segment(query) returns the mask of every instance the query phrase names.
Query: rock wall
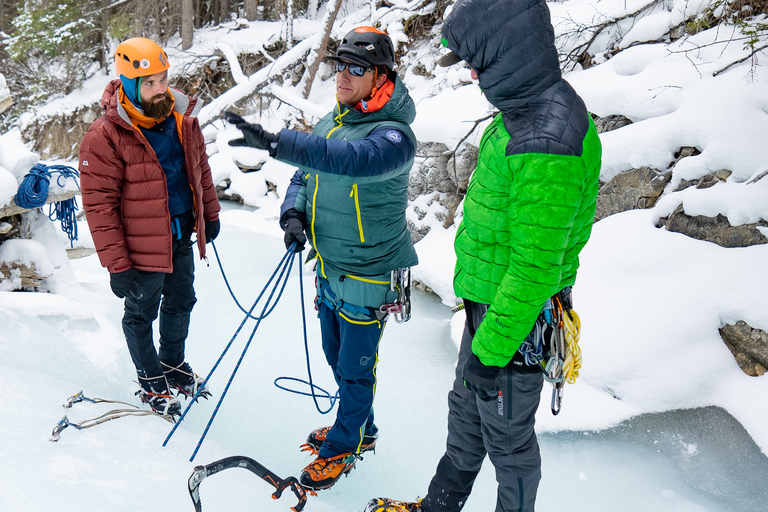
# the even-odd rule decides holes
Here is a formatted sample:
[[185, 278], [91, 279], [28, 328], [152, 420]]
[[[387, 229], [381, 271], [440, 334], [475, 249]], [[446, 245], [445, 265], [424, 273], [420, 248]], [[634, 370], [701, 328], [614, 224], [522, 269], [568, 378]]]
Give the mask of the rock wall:
[[96, 104], [86, 107], [82, 107], [69, 115], [37, 120], [25, 127], [22, 134], [25, 141], [34, 141], [33, 149], [39, 154], [42, 160], [47, 160], [52, 158], [71, 159], [77, 160], [81, 142], [91, 124], [101, 115], [101, 108]]

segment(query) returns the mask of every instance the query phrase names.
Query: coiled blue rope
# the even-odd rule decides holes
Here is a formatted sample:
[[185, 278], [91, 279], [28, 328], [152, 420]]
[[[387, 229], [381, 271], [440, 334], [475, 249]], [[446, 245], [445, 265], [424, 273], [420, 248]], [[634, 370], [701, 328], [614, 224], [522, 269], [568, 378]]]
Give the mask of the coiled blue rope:
[[[57, 184], [63, 188], [63, 182], [68, 178], [72, 178], [78, 186], [79, 171], [71, 167], [62, 165], [49, 166], [37, 162], [26, 175], [19, 186], [15, 199], [17, 205], [26, 209], [31, 209], [42, 207], [48, 200], [50, 181], [53, 172], [58, 173]], [[78, 236], [76, 213], [78, 207], [74, 198], [51, 204], [48, 215], [52, 221], [60, 221], [62, 231], [67, 234], [71, 247]]]
[[[304, 342], [307, 370], [309, 382], [293, 377], [278, 377], [274, 382], [275, 386], [281, 389], [289, 392], [312, 397], [317, 411], [322, 414], [327, 414], [332, 410], [339, 399], [339, 394], [338, 389], [333, 396], [327, 391], [313, 383], [310, 365], [310, 358], [308, 344], [306, 317], [304, 302], [304, 294], [302, 265], [299, 263], [300, 300], [301, 304]], [[288, 388], [277, 383], [282, 380], [288, 380], [308, 385], [312, 392], [303, 392]], [[318, 403], [318, 396], [314, 390], [322, 392], [319, 398], [327, 398], [330, 403], [328, 409], [322, 410]]]
[[[328, 414], [334, 407], [339, 398], [338, 389], [333, 396], [326, 390], [321, 387], [314, 384], [311, 373], [306, 321], [306, 315], [304, 302], [303, 272], [301, 263], [299, 265], [299, 273], [300, 295], [305, 353], [308, 377], [309, 381], [292, 377], [283, 376], [275, 379], [274, 384], [280, 389], [293, 393], [312, 397], [318, 412], [322, 414]], [[217, 250], [215, 243], [211, 241], [218, 265], [225, 283], [230, 294], [238, 308], [250, 318], [258, 321], [260, 318], [251, 316], [249, 312], [245, 310], [236, 297], [233, 290], [230, 285]], [[283, 380], [288, 380], [309, 386], [311, 392], [305, 392], [292, 389], [280, 384]], [[318, 398], [329, 399], [330, 404], [327, 410], [322, 410], [318, 403]], [[292, 254], [295, 247], [295, 241], [288, 250]], [[316, 393], [316, 389], [320, 394]]]

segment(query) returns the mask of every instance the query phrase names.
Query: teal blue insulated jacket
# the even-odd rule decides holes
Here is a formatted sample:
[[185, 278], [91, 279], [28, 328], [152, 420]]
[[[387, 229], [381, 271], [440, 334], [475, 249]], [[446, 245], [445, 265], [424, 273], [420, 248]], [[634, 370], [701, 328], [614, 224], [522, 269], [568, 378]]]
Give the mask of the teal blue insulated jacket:
[[339, 104], [317, 124], [311, 135], [291, 130], [281, 130], [276, 155], [277, 159], [298, 165], [299, 169], [293, 179], [282, 207], [282, 212], [293, 209], [304, 213], [308, 238], [318, 255], [320, 275], [330, 279], [344, 275], [372, 276], [384, 274], [396, 268], [416, 265], [418, 261], [407, 226], [405, 215], [410, 170], [415, 157], [416, 139], [409, 125], [415, 119], [415, 106], [400, 78], [395, 78], [395, 87], [391, 98], [379, 111], [367, 113]]

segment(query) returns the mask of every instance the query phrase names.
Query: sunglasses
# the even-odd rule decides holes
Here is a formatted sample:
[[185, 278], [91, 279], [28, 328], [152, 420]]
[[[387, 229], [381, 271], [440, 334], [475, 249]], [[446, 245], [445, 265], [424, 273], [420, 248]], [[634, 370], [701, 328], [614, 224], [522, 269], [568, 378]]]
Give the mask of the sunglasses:
[[347, 68], [349, 72], [352, 76], [362, 77], [366, 72], [373, 72], [375, 68], [362, 66], [341, 61], [336, 61], [336, 73], [342, 73]]

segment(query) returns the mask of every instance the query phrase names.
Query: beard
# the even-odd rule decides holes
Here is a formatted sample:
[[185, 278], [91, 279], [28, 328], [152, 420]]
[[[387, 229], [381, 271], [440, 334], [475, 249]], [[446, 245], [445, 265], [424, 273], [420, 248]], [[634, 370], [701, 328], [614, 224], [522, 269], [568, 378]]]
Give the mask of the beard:
[[159, 101], [154, 101], [161, 96], [156, 96], [150, 101], [146, 101], [143, 97], [141, 100], [141, 107], [145, 115], [152, 118], [161, 120], [166, 118], [171, 113], [174, 102], [170, 91], [166, 90], [162, 97], [163, 99]]

